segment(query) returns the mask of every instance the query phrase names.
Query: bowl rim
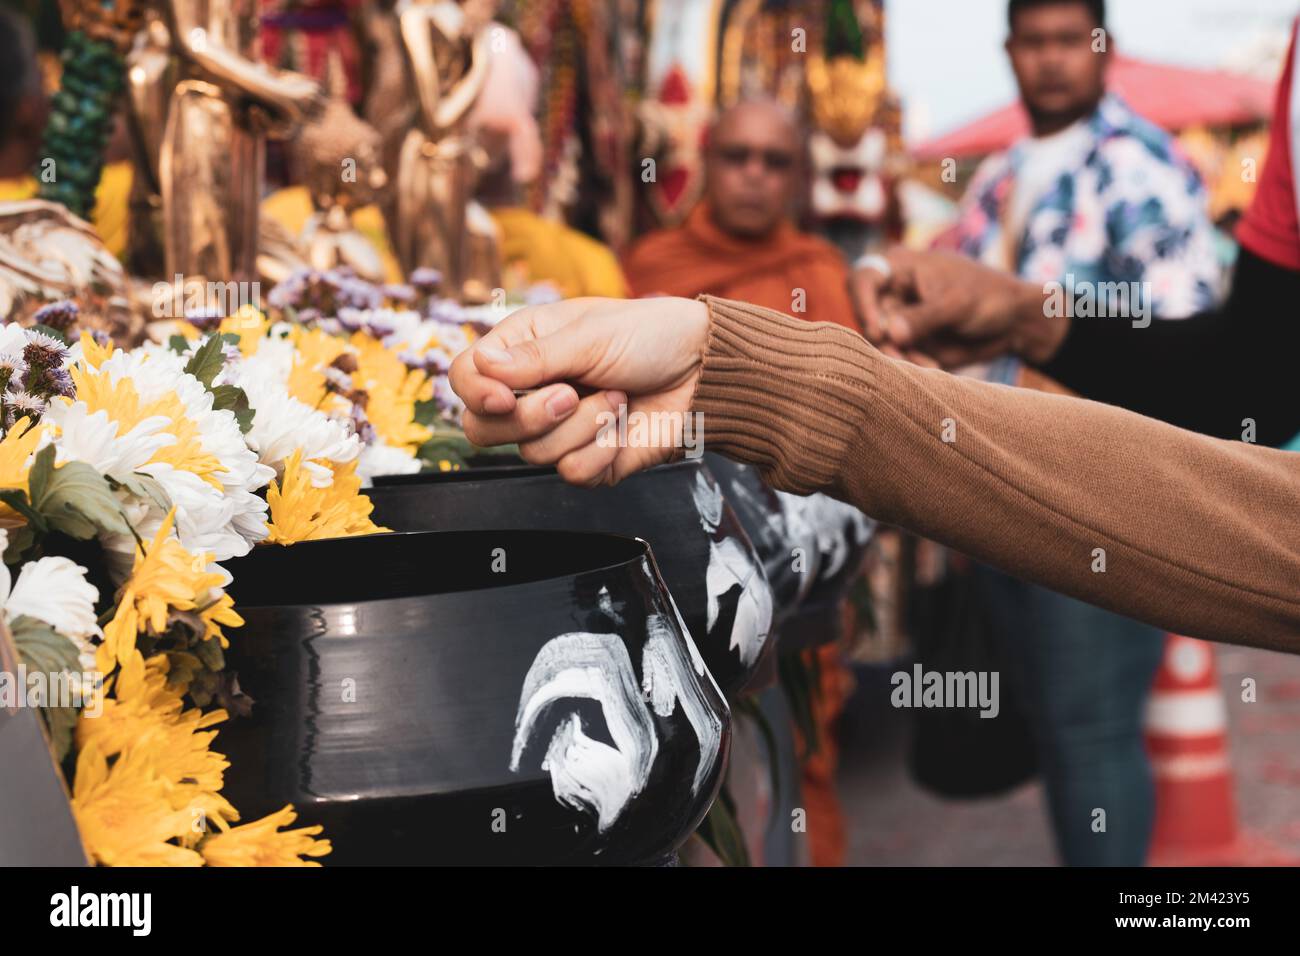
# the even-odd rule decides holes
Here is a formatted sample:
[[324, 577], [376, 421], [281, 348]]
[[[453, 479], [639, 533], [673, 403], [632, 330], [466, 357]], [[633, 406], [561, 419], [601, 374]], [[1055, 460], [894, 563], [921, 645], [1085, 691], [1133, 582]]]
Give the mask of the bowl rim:
[[[419, 538], [522, 535], [535, 538], [558, 537], [604, 541], [612, 545], [635, 547], [637, 553], [620, 560], [589, 565], [577, 570], [548, 572], [506, 585], [512, 587], [522, 587], [593, 574], [612, 573], [647, 560], [661, 583], [662, 578], [650, 543], [644, 537], [609, 532], [569, 530], [549, 530], [532, 528], [390, 531], [370, 535], [307, 540], [288, 545], [261, 544], [247, 555], [221, 562], [234, 579], [226, 589], [232, 596], [237, 610], [304, 605], [308, 602], [296, 601], [279, 603], [241, 598], [238, 585], [241, 560], [275, 560], [271, 558], [254, 558], [254, 554], [270, 552], [273, 548], [287, 553], [280, 560], [293, 561], [293, 552], [314, 551], [335, 548], [364, 539], [415, 539]], [[423, 596], [417, 593], [395, 597], [356, 600], [346, 599], [312, 601], [313, 606], [327, 606], [333, 604], [357, 604], [372, 600], [399, 600]], [[429, 596], [440, 594], [468, 594], [500, 590], [499, 586], [466, 588], [429, 592]]]

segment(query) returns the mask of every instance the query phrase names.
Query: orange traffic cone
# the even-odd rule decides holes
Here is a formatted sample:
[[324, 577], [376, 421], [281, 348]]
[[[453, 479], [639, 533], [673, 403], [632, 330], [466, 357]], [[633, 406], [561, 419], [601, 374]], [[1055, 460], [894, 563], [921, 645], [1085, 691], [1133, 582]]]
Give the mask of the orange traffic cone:
[[1156, 821], [1149, 863], [1155, 866], [1290, 865], [1297, 861], [1260, 839], [1239, 830], [1227, 746], [1227, 717], [1224, 697], [1218, 683], [1213, 651], [1206, 642], [1169, 634], [1163, 660], [1154, 684], [1146, 719], [1147, 742], [1156, 783]]

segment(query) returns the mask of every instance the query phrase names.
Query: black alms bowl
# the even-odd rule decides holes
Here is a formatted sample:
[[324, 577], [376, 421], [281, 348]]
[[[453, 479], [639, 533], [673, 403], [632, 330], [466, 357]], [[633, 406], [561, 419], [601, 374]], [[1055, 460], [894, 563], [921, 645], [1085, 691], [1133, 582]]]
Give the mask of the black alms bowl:
[[788, 650], [829, 642], [839, 634], [840, 605], [861, 565], [876, 527], [874, 522], [855, 508], [821, 494], [800, 496], [772, 490], [763, 480], [757, 468], [706, 453], [705, 460], [754, 545], [773, 593], [775, 630], [779, 631], [781, 648]]
[[247, 820], [294, 802], [304, 823], [322, 823], [334, 849], [327, 864], [541, 864], [654, 862], [668, 855], [695, 830], [715, 796], [730, 739], [729, 709], [676, 612], [646, 542], [609, 535], [524, 531], [390, 534], [261, 548], [227, 565], [235, 578], [229, 590], [246, 622], [232, 637], [227, 663], [253, 701], [251, 717], [232, 719], [218, 734], [217, 749], [231, 758], [224, 791]]
[[507, 528], [604, 532], [643, 538], [649, 542], [665, 580], [711, 672], [728, 699], [732, 699], [750, 682], [770, 650], [771, 592], [753, 547], [708, 469], [697, 459], [655, 468], [626, 479], [616, 487], [582, 488], [565, 483], [552, 468], [497, 468], [382, 478], [367, 492], [374, 504], [373, 521], [397, 531], [448, 531]]

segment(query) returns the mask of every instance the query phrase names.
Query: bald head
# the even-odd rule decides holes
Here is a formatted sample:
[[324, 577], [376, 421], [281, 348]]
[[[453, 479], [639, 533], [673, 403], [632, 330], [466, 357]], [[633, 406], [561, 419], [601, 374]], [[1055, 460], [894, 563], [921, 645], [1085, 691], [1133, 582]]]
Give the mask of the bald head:
[[715, 223], [723, 231], [738, 237], [756, 239], [769, 235], [789, 213], [793, 196], [801, 137], [799, 124], [790, 110], [774, 100], [748, 100], [729, 108], [721, 113], [710, 129], [706, 162], [706, 193]]

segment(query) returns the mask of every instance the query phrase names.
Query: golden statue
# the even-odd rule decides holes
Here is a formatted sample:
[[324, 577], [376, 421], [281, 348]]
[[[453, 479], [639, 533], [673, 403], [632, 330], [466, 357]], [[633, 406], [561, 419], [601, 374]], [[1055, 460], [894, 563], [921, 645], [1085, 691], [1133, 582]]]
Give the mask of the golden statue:
[[257, 13], [256, 0], [166, 0], [164, 11], [174, 50], [179, 59], [179, 81], [170, 96], [158, 167], [162, 201], [166, 274], [221, 281], [256, 281], [259, 213], [266, 133], [283, 135], [322, 106], [320, 87], [312, 80], [294, 72], [274, 70], [257, 61], [254, 49]]
[[151, 10], [126, 57], [126, 116], [133, 170], [130, 198], [126, 261], [133, 274], [148, 277], [161, 277], [165, 265], [162, 241], [162, 206], [159, 161], [163, 143], [170, 95], [176, 80], [176, 61], [172, 54], [171, 38], [159, 11]]
[[405, 135], [398, 158], [390, 227], [396, 256], [407, 274], [420, 267], [437, 268], [443, 275], [443, 290], [466, 301], [485, 301], [500, 281], [493, 244], [478, 227], [472, 230], [467, 220], [478, 171], [486, 163], [468, 128], [468, 116], [487, 78], [491, 20], [496, 6], [487, 0], [467, 0], [462, 5], [448, 0], [400, 0], [395, 9], [402, 47], [418, 107], [416, 123]]
[[306, 122], [289, 146], [289, 158], [294, 179], [307, 187], [314, 211], [298, 236], [288, 236], [286, 230], [276, 230], [268, 218], [262, 222], [261, 253], [257, 262], [264, 278], [277, 283], [301, 265], [323, 271], [342, 265], [350, 267], [359, 277], [378, 284], [386, 281], [384, 263], [378, 250], [352, 223], [352, 212], [375, 201], [388, 181], [382, 162], [381, 134], [357, 116], [347, 101], [345, 76], [340, 58], [334, 53], [327, 63], [324, 82], [330, 93], [322, 114]]

